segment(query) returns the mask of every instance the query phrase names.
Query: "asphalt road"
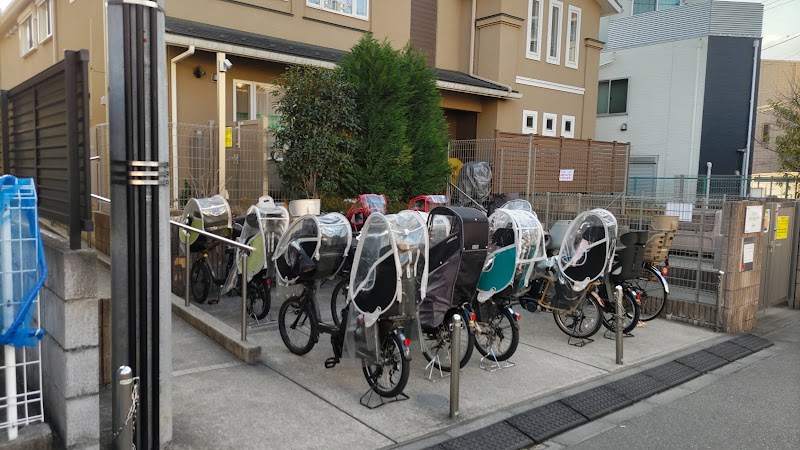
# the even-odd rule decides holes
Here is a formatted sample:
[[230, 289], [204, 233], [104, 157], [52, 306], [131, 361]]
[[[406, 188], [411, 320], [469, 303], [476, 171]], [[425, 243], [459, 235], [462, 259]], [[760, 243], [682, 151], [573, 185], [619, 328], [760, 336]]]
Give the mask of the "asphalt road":
[[720, 377], [696, 391], [675, 389], [672, 395], [675, 399], [645, 411], [640, 415], [610, 426], [607, 430], [574, 445], [555, 437], [548, 447], [555, 448], [567, 447], [577, 449], [616, 449], [637, 448], [660, 449], [702, 448], [715, 449], [737, 449], [741, 448], [800, 449], [800, 327], [796, 324], [762, 336], [775, 342], [772, 355], [746, 366], [735, 372]]

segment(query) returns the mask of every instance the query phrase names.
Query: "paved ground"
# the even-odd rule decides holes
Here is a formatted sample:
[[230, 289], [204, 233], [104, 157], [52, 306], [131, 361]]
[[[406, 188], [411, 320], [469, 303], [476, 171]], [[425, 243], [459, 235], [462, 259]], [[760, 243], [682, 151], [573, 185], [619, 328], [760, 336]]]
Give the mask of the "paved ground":
[[548, 448], [609, 449], [646, 447], [656, 449], [691, 448], [773, 448], [777, 449], [800, 448], [800, 432], [796, 424], [800, 409], [800, 312], [775, 309], [765, 318], [765, 323], [756, 333], [774, 342], [774, 346], [745, 358], [692, 381], [592, 423], [559, 436], [543, 446]]
[[[345, 366], [325, 370], [323, 361], [333, 354], [325, 336], [309, 354], [299, 358], [286, 350], [274, 324], [260, 325], [250, 331], [250, 339], [262, 345], [262, 364], [246, 366], [174, 315], [174, 448], [318, 448], [322, 447], [375, 448], [410, 442], [437, 433], [457, 435], [509, 416], [511, 412], [552, 393], [578, 386], [597, 378], [629, 371], [631, 367], [722, 336], [704, 329], [664, 320], [652, 321], [647, 328], [637, 329], [634, 337], [625, 339], [625, 366], [614, 365], [614, 342], [596, 334], [596, 341], [582, 348], [567, 345], [567, 337], [558, 330], [550, 314], [521, 311], [522, 317], [521, 345], [513, 359], [515, 367], [492, 373], [480, 370], [477, 351], [461, 375], [461, 417], [455, 421], [448, 418], [448, 378], [435, 383], [424, 379], [424, 359], [414, 344], [411, 378], [405, 391], [411, 399], [372, 410], [360, 406], [359, 399], [368, 387], [359, 367]], [[224, 298], [220, 304], [201, 307], [238, 329], [238, 300]], [[319, 296], [325, 303], [329, 297], [323, 293]], [[277, 311], [279, 303], [275, 300], [272, 310]]]

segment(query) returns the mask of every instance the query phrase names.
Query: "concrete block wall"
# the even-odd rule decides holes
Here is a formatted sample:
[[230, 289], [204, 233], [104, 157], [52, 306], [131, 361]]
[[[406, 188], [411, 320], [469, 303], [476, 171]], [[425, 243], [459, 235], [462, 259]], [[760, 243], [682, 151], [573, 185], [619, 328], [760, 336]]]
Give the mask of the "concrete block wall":
[[46, 420], [59, 435], [67, 448], [99, 448], [99, 363], [100, 359], [99, 342], [98, 262], [95, 251], [90, 249], [70, 250], [66, 239], [43, 230], [42, 234], [48, 271], [48, 275], [41, 293], [43, 317], [42, 324], [46, 333], [42, 343], [42, 384]]
[[[720, 288], [721, 306], [718, 312], [720, 316], [718, 320], [722, 331], [730, 333], [737, 333], [750, 330], [754, 328], [758, 311], [763, 254], [764, 236], [760, 229], [753, 233], [744, 234], [745, 211], [748, 206], [762, 205], [762, 203], [753, 201], [727, 202], [723, 213], [721, 229], [723, 235], [722, 250], [722, 269], [725, 273], [725, 278], [723, 284]], [[755, 252], [752, 270], [742, 271], [742, 249], [745, 237], [752, 237], [755, 241]]]

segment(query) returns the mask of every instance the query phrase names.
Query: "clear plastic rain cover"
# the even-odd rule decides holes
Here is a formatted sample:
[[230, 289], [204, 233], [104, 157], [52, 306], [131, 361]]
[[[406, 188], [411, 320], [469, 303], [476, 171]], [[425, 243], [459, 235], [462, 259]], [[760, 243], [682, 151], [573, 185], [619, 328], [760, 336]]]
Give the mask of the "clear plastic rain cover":
[[[458, 180], [458, 187], [461, 191], [472, 199], [480, 203], [487, 200], [491, 189], [492, 173], [489, 162], [473, 161], [465, 164], [459, 173]], [[463, 205], [467, 205], [471, 203], [468, 198], [462, 198], [459, 202]]]
[[402, 322], [406, 333], [413, 333], [416, 328], [413, 324], [417, 307], [426, 294], [428, 269], [428, 240], [426, 224], [422, 215], [415, 211], [404, 211], [391, 215], [373, 214], [369, 216], [361, 232], [351, 274], [349, 291], [352, 299], [347, 316], [343, 355], [350, 359], [359, 359], [369, 364], [377, 361], [380, 336], [379, 330], [385, 330], [379, 322], [382, 316]]
[[280, 282], [286, 285], [304, 281], [318, 280], [335, 275], [341, 267], [349, 250], [352, 237], [351, 227], [347, 219], [339, 213], [330, 213], [323, 216], [305, 215], [294, 220], [280, 239], [276, 247], [273, 259], [276, 263], [276, 271]]
[[[229, 205], [225, 198], [219, 195], [206, 198], [191, 198], [187, 203], [181, 218], [181, 223], [209, 232], [226, 236], [232, 227], [231, 210]], [[189, 242], [193, 246], [192, 250], [195, 251], [194, 244], [203, 242], [206, 238], [194, 232], [188, 232], [182, 229], [179, 232], [181, 250], [184, 249], [187, 233], [189, 236]]]
[[535, 263], [546, 258], [544, 230], [534, 213], [521, 209], [508, 209], [504, 206], [493, 213], [489, 218], [490, 236], [489, 253], [478, 283], [478, 301], [484, 302], [496, 294], [509, 288], [508, 295], [516, 297], [525, 294], [528, 290]]
[[571, 223], [562, 242], [557, 261], [557, 267], [560, 273], [560, 277], [576, 291], [584, 290], [585, 286], [601, 277], [604, 273], [614, 250], [613, 242], [617, 234], [617, 222], [615, 216], [605, 209], [594, 209], [579, 214]]
[[[272, 267], [272, 258], [278, 241], [288, 226], [289, 218], [288, 212], [284, 207], [274, 206], [274, 203], [260, 202], [248, 209], [238, 242], [251, 246], [255, 249], [249, 256], [247, 262], [247, 280], [249, 281], [261, 271]], [[235, 286], [242, 271], [241, 251], [237, 248], [235, 252], [236, 271], [230, 271], [223, 290], [223, 294], [228, 292]]]
[[507, 202], [502, 205], [499, 209], [514, 210], [521, 210], [530, 212], [536, 215], [533, 211], [532, 205], [527, 200], [521, 199], [515, 199]]

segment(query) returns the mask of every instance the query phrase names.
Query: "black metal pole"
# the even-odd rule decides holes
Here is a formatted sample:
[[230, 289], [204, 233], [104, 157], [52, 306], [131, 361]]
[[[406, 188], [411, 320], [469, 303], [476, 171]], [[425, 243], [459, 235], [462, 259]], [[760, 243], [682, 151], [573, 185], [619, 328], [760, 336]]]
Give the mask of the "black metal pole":
[[[163, 0], [108, 0], [109, 106], [112, 244], [112, 359], [114, 368], [129, 364], [139, 381], [139, 398], [133, 439], [137, 448], [160, 448], [168, 445], [171, 438], [171, 353], [169, 249], [168, 164], [166, 101], [166, 50], [164, 42]], [[124, 421], [115, 406], [113, 422], [116, 430]], [[116, 407], [121, 400], [115, 393], [113, 400]]]

